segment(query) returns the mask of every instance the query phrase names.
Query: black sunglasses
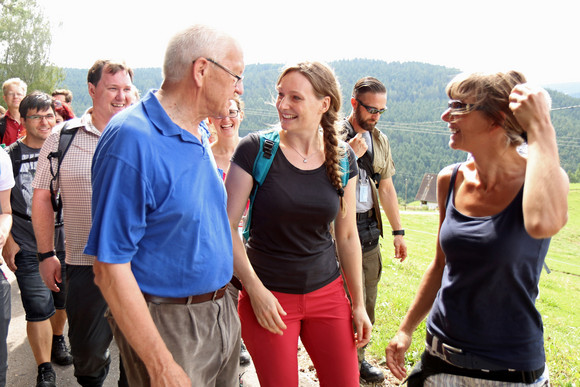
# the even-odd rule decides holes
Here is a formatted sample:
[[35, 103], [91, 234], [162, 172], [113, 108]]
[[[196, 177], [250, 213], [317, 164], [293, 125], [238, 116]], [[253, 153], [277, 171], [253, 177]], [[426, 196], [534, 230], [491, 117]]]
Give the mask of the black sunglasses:
[[367, 110], [368, 113], [373, 114], [377, 114], [377, 113], [381, 115], [387, 110], [387, 107], [386, 107], [382, 109], [378, 109], [374, 107], [368, 106], [363, 103], [357, 98], [355, 98], [356, 101]]

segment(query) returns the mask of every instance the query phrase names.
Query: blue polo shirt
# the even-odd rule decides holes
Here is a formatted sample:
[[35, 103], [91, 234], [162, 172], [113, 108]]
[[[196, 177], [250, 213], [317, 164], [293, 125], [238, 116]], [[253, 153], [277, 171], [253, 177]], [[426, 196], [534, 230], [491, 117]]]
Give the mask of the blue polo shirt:
[[226, 210], [226, 192], [209, 146], [207, 130], [200, 130], [202, 141], [173, 123], [151, 90], [140, 102], [115, 116], [105, 129], [99, 141], [92, 163], [92, 226], [85, 253], [96, 256], [99, 261], [107, 263], [131, 263], [131, 268], [142, 291], [154, 295], [165, 297], [183, 297], [210, 292], [222, 287], [231, 279], [233, 271], [232, 242]]

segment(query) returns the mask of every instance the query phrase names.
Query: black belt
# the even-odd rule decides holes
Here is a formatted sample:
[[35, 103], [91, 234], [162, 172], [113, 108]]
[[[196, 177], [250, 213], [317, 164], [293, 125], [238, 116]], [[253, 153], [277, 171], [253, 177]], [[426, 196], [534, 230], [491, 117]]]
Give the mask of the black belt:
[[227, 284], [225, 286], [213, 292], [208, 293], [199, 295], [194, 295], [186, 297], [175, 298], [165, 297], [160, 297], [143, 293], [143, 295], [146, 301], [156, 304], [196, 304], [205, 302], [210, 301], [214, 301], [219, 299], [223, 297], [226, 292]]
[[544, 373], [545, 365], [536, 370], [532, 371], [509, 370], [502, 366], [494, 362], [473, 354], [467, 353], [460, 349], [456, 348], [444, 343], [437, 337], [427, 331], [426, 338], [426, 350], [431, 356], [435, 356], [456, 367], [458, 372], [451, 372], [448, 370], [443, 370], [442, 372], [490, 380], [525, 383], [533, 383]]
[[375, 212], [374, 208], [371, 209], [366, 212], [358, 213], [357, 212], [356, 217], [357, 221], [365, 220], [369, 218], [374, 218], [375, 216]]

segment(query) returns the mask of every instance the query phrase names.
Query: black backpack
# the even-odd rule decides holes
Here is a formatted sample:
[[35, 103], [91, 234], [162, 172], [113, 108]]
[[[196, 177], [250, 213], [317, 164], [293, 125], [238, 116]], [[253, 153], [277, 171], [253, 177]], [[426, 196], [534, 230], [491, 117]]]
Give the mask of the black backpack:
[[[62, 209], [62, 202], [59, 191], [54, 188], [54, 183], [58, 180], [59, 176], [60, 167], [65, 156], [79, 128], [83, 126], [78, 118], [64, 122], [65, 123], [60, 132], [58, 151], [54, 152], [50, 152], [47, 157], [50, 163], [50, 169], [52, 177], [50, 184], [51, 201], [54, 212], [60, 212]], [[52, 164], [53, 159], [57, 159], [58, 163], [56, 171]]]
[[3, 115], [0, 119], [0, 143], [3, 143], [3, 138], [5, 134], [7, 125], [6, 122], [6, 117], [4, 116]]
[[[13, 174], [15, 179], [17, 178], [20, 172], [21, 166], [23, 162], [22, 157], [21, 141], [18, 140], [5, 149], [7, 150], [10, 156], [13, 168]], [[12, 208], [12, 214], [30, 222], [32, 221], [31, 217], [27, 214], [17, 211]], [[63, 226], [62, 210], [58, 210], [55, 219], [55, 227]], [[38, 156], [36, 156], [25, 160], [26, 163], [30, 163], [38, 161]]]

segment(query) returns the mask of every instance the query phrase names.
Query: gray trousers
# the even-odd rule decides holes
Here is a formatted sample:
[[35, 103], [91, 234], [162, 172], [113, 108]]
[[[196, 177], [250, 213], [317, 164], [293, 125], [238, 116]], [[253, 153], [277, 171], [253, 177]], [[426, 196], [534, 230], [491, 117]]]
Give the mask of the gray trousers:
[[[190, 378], [193, 386], [203, 386], [230, 387], [239, 386], [238, 368], [241, 339], [239, 318], [232, 297], [227, 294], [218, 300], [195, 304], [185, 305], [148, 303], [149, 311], [160, 334], [176, 362], [183, 368]], [[123, 359], [125, 369], [130, 386], [141, 387], [150, 387], [150, 380], [146, 367], [137, 354], [131, 347], [116, 323], [112, 314], [108, 310], [107, 317]]]

